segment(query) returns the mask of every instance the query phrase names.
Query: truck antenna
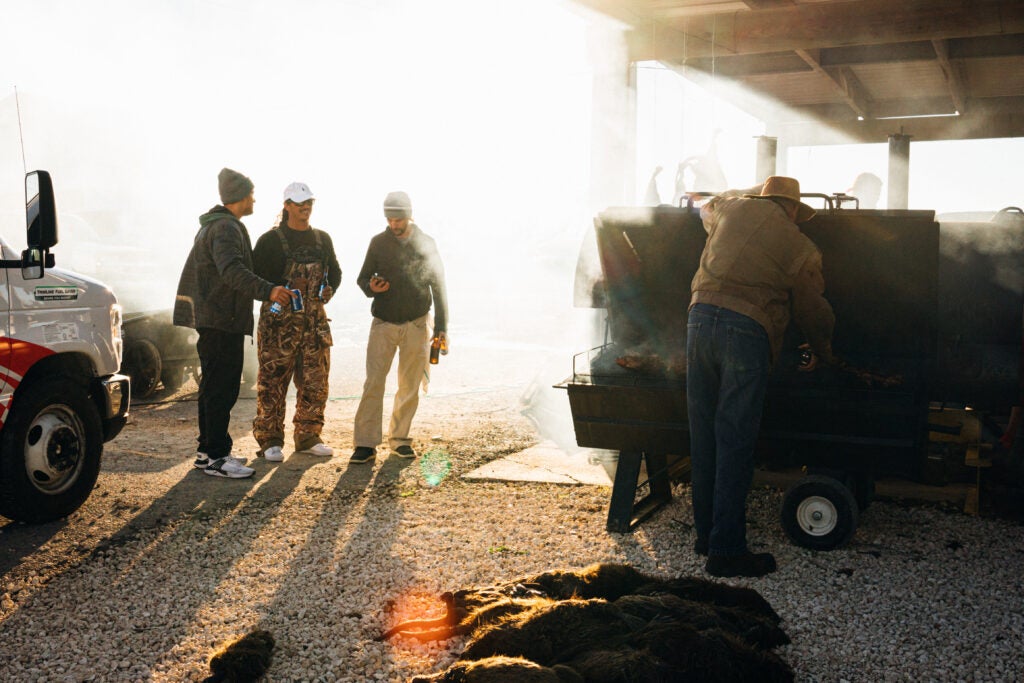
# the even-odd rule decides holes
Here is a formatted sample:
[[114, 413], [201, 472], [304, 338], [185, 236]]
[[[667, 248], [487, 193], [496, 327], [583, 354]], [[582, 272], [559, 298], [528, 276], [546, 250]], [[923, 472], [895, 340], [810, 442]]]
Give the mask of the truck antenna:
[[19, 135], [23, 165], [23, 173], [27, 175], [27, 167], [23, 134], [20, 111], [20, 103], [16, 85], [14, 87], [15, 98], [19, 130]]

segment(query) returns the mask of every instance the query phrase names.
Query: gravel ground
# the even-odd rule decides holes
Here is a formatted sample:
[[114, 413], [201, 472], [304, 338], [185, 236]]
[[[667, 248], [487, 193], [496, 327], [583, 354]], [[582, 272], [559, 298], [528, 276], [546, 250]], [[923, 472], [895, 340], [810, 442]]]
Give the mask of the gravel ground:
[[[63, 522], [35, 527], [0, 525], [0, 680], [9, 681], [198, 681], [208, 674], [207, 662], [214, 649], [256, 627], [269, 629], [278, 641], [267, 681], [393, 681], [446, 668], [463, 646], [457, 639], [428, 646], [405, 640], [383, 643], [374, 638], [398, 620], [441, 614], [440, 592], [457, 587], [492, 583], [554, 568], [579, 568], [597, 561], [626, 562], [655, 575], [704, 575], [702, 564], [691, 552], [693, 533], [688, 488], [677, 485], [673, 502], [630, 535], [604, 532], [610, 488], [528, 483], [468, 483], [459, 477], [480, 464], [535, 444], [539, 439], [517, 405], [526, 378], [507, 372], [491, 385], [436, 380], [416, 419], [417, 449], [444, 448], [452, 468], [438, 485], [431, 485], [437, 470], [383, 454], [371, 465], [348, 465], [355, 386], [333, 387], [325, 435], [339, 450], [331, 459], [294, 454], [281, 464], [258, 461], [251, 481], [216, 480], [191, 469], [194, 406], [187, 385], [168, 402], [136, 406], [130, 426], [108, 447], [98, 488], [83, 508]], [[1006, 521], [973, 517], [937, 506], [878, 501], [865, 512], [852, 545], [831, 553], [813, 553], [788, 543], [777, 521], [782, 492], [758, 488], [749, 497], [752, 547], [776, 553], [780, 571], [765, 578], [737, 581], [760, 591], [778, 611], [793, 642], [779, 651], [803, 681], [1024, 681], [1024, 527]], [[255, 407], [250, 397], [236, 406], [234, 434], [244, 434]], [[252, 452], [251, 435], [237, 439], [238, 452]]]

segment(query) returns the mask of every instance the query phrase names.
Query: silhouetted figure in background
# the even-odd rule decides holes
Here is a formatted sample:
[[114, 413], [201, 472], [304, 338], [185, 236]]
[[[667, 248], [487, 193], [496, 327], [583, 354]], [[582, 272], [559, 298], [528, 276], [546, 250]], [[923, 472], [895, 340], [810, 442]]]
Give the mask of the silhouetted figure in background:
[[661, 204], [660, 196], [657, 185], [657, 177], [663, 169], [661, 165], [655, 167], [650, 177], [645, 194], [644, 204], [650, 206], [657, 206]]
[[859, 200], [858, 208], [863, 209], [876, 209], [879, 198], [882, 185], [882, 180], [875, 174], [864, 172], [857, 176], [852, 186], [847, 190], [847, 194], [854, 196]]

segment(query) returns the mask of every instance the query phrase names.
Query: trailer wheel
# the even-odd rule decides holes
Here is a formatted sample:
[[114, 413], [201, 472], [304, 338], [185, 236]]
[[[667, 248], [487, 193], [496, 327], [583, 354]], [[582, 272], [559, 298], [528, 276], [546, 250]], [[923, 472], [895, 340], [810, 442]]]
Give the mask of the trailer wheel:
[[123, 370], [131, 379], [131, 390], [133, 397], [145, 398], [153, 393], [161, 379], [162, 365], [159, 351], [153, 343], [145, 339], [137, 339], [128, 345], [125, 351]]
[[163, 366], [160, 376], [162, 384], [167, 391], [172, 392], [181, 387], [184, 382], [186, 374], [186, 367], [182, 364], [172, 364]]
[[813, 550], [831, 550], [844, 546], [852, 537], [858, 524], [858, 506], [853, 494], [843, 483], [831, 477], [812, 474], [800, 480], [785, 493], [781, 510], [781, 520], [784, 531], [791, 540], [798, 545]]
[[82, 387], [65, 379], [56, 378], [42, 381], [26, 388], [24, 393], [17, 395], [3, 432], [0, 454], [0, 514], [11, 519], [32, 523], [46, 522], [65, 517], [80, 507], [93, 489], [99, 472], [103, 441], [101, 421], [96, 407]]

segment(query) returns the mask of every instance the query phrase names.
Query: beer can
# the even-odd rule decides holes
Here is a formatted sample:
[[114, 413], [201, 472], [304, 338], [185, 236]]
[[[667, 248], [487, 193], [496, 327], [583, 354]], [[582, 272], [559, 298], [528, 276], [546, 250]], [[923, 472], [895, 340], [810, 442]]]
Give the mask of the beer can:
[[275, 301], [270, 305], [269, 311], [273, 314], [280, 314], [282, 311], [282, 307], [279, 303]]
[[295, 313], [303, 310], [303, 303], [302, 299], [301, 290], [296, 288], [290, 290], [294, 295], [291, 300], [292, 309]]

